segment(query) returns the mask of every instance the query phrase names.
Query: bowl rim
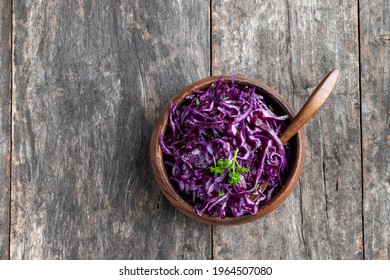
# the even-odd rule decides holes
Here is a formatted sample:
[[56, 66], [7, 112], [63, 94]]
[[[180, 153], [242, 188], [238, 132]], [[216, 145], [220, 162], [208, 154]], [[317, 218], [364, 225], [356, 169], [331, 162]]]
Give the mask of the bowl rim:
[[[206, 214], [199, 216], [195, 213], [192, 206], [178, 193], [168, 177], [164, 164], [162, 151], [159, 143], [160, 133], [164, 135], [168, 124], [168, 119], [171, 103], [180, 106], [184, 100], [185, 97], [194, 94], [193, 90], [203, 90], [209, 87], [215, 81], [222, 76], [223, 82], [232, 82], [232, 75], [219, 75], [217, 76], [212, 76], [196, 81], [185, 87], [170, 100], [163, 108], [156, 122], [152, 133], [150, 145], [150, 157], [153, 171], [157, 184], [164, 195], [178, 210], [193, 219], [207, 224], [216, 225], [235, 225], [247, 223], [257, 220], [273, 211], [282, 204], [291, 193], [295, 187], [303, 170], [305, 151], [304, 136], [301, 129], [293, 138], [296, 144], [294, 148], [297, 148], [292, 164], [292, 168], [285, 180], [286, 184], [280, 191], [267, 202], [259, 207], [258, 212], [254, 215], [246, 215], [239, 217], [230, 217], [220, 220], [216, 217], [210, 216]], [[234, 76], [234, 83], [255, 86], [262, 92], [266, 92], [266, 98], [270, 98], [274, 104], [275, 104], [292, 118], [296, 115], [292, 107], [286, 99], [274, 89], [267, 85], [255, 79], [240, 75]]]

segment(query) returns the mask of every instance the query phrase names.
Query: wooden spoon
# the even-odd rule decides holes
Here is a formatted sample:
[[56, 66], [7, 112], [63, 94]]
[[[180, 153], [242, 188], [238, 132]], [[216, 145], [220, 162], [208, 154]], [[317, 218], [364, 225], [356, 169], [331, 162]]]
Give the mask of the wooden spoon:
[[[284, 145], [306, 124], [319, 110], [333, 91], [336, 85], [339, 75], [339, 69], [334, 69], [326, 76], [316, 88], [291, 123], [283, 133], [280, 138], [283, 145]], [[268, 183], [267, 181], [261, 186], [261, 190], [264, 191]], [[252, 195], [251, 198], [252, 200], [256, 200], [260, 195]]]

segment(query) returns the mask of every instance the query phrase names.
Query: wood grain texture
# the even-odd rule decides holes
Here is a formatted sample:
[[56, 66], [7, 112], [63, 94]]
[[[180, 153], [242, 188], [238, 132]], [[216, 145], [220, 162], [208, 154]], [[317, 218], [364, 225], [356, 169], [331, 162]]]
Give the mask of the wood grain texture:
[[10, 205], [10, 149], [11, 145], [10, 132], [10, 114], [11, 92], [11, 31], [12, 27], [11, 20], [11, 15], [12, 11], [10, 1], [1, 1], [0, 4], [0, 160], [0, 242], [0, 259], [9, 259], [9, 247]]
[[149, 144], [151, 131], [160, 109], [174, 94], [187, 84], [209, 74], [209, 3], [205, 1], [59, 1], [46, 0], [37, 2], [15, 1], [14, 79], [15, 95], [13, 105], [13, 150], [11, 259], [211, 259], [210, 227], [193, 221], [177, 211], [169, 204], [155, 185], [149, 161]]
[[365, 259], [390, 259], [390, 131], [390, 29], [390, 2], [385, 0], [369, 1], [360, 1], [361, 51], [361, 83], [362, 117], [363, 164], [364, 206], [364, 225]]
[[212, 0], [212, 72], [214, 76], [223, 73], [237, 73], [257, 78], [273, 87], [286, 97], [297, 110], [302, 106], [323, 76], [335, 67], [340, 69], [341, 75], [335, 92], [318, 114], [304, 129], [306, 138], [306, 163], [298, 187], [279, 209], [258, 222], [248, 225], [231, 228], [216, 227], [214, 231], [214, 258], [222, 259], [359, 259], [363, 257], [360, 133], [359, 59], [358, 48], [358, 12], [357, 1], [255, 1], [232, 1]]

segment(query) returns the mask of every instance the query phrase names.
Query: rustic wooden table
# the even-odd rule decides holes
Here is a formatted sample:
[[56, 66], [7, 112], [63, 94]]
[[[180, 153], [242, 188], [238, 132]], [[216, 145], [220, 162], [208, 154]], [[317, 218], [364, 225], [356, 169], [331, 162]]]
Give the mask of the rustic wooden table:
[[[13, 1], [1, 0], [0, 5], [0, 158], [0, 258], [13, 259], [390, 259], [390, 0], [308, 1], [251, 1], [223, 0], [161, 1], [155, 0], [87, 1]], [[232, 227], [209, 226], [192, 221], [174, 209], [156, 188], [149, 161], [149, 143], [151, 131], [160, 109], [183, 86], [206, 76], [237, 73], [257, 78], [273, 87], [299, 109], [322, 77], [335, 66], [342, 71], [336, 91], [319, 114], [305, 127], [306, 157], [304, 171], [294, 192], [278, 210], [255, 223]]]

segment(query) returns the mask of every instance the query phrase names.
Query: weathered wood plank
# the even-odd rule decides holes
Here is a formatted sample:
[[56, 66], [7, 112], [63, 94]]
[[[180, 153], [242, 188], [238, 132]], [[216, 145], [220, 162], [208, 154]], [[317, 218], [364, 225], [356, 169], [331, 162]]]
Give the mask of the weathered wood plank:
[[11, 17], [12, 11], [10, 1], [1, 1], [0, 4], [0, 160], [1, 158], [0, 165], [0, 259], [9, 259], [9, 251], [10, 201], [10, 149], [11, 145], [10, 136], [10, 114], [11, 92], [11, 28], [12, 30]]
[[319, 114], [305, 127], [306, 149], [306, 159], [304, 171], [294, 192], [278, 210], [258, 222], [241, 227], [227, 228], [216, 227], [214, 231], [214, 258], [219, 259], [359, 259], [363, 258], [362, 229], [362, 208], [359, 100], [358, 37], [358, 16], [357, 1], [344, 1], [336, 3], [329, 1], [250, 1], [250, 2], [212, 0], [212, 57], [213, 75], [235, 72], [257, 78], [273, 87], [289, 100], [296, 109], [300, 108], [325, 74], [335, 67], [341, 68], [341, 76], [336, 91]]
[[363, 155], [364, 225], [365, 259], [390, 259], [390, 131], [390, 43], [390, 2], [384, 0], [380, 1], [360, 1], [361, 51], [361, 79]]
[[37, 2], [15, 1], [15, 56], [14, 61], [15, 101], [13, 105], [13, 170], [11, 259], [211, 259], [210, 227], [193, 221], [173, 209], [155, 185], [149, 161], [149, 143], [151, 131], [160, 109], [183, 86], [209, 74], [209, 4], [205, 1], [56, 1], [46, 0]]

